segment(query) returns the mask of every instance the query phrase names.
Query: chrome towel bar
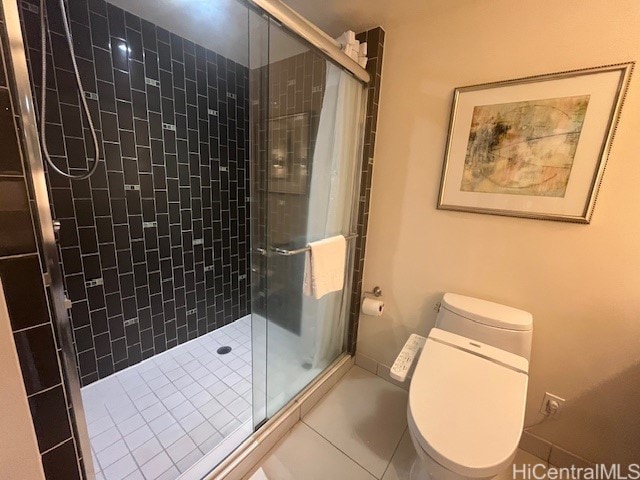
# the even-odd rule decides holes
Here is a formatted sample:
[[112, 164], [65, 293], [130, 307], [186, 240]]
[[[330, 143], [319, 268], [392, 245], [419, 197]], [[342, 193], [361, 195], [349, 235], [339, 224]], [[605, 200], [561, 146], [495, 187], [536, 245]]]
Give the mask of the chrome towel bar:
[[[301, 248], [289, 250], [275, 247], [272, 247], [272, 251], [278, 255], [287, 256], [291, 256], [306, 252], [310, 250], [310, 246], [306, 246]], [[344, 236], [345, 240], [349, 241], [358, 237], [357, 233], [352, 233]]]
[[[278, 255], [285, 256], [291, 256], [306, 252], [310, 250], [310, 246], [306, 246], [301, 248], [288, 250], [288, 249], [273, 247], [272, 246], [271, 251]], [[345, 236], [345, 240], [349, 241], [354, 239], [358, 237], [358, 233], [352, 233]], [[264, 254], [262, 249], [257, 249], [259, 254]]]

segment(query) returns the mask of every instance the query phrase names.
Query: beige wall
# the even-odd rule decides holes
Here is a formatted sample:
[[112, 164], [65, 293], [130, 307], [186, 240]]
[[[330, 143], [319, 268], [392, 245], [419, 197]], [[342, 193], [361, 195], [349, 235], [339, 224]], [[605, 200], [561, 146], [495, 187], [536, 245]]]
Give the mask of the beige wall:
[[0, 425], [2, 425], [0, 436], [0, 480], [25, 479], [44, 479], [40, 457], [25, 390], [12, 334], [6, 305], [2, 291], [2, 285], [0, 281]]
[[568, 399], [562, 417], [534, 428], [533, 432], [566, 449], [593, 461], [628, 462], [640, 460], [640, 115], [640, 77], [633, 77], [590, 226], [436, 210], [436, 206], [453, 89], [460, 86], [640, 59], [640, 3], [636, 0], [574, 0], [564, 1], [460, 0], [440, 3], [427, 15], [408, 14], [384, 24], [387, 33], [364, 283], [366, 290], [379, 283], [384, 292], [387, 308], [382, 318], [360, 317], [358, 351], [390, 366], [410, 332], [426, 334], [435, 321], [433, 306], [445, 290], [476, 296], [526, 309], [534, 314], [534, 337], [526, 420], [529, 425], [541, 419], [537, 412], [546, 390]]

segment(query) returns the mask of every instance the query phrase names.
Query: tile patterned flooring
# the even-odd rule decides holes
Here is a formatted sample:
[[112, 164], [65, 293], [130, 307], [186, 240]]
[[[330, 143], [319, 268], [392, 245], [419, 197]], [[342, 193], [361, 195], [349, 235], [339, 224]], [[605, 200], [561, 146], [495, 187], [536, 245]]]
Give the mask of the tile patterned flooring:
[[[178, 477], [240, 427], [252, 421], [252, 391], [251, 316], [246, 316], [215, 331], [169, 350], [83, 388], [82, 393], [97, 480], [172, 480]], [[217, 348], [224, 345], [232, 346], [232, 352], [222, 356], [216, 353]]]
[[[98, 480], [174, 480], [207, 454], [232, 440], [251, 420], [251, 319], [247, 316], [218, 330], [175, 348], [82, 389], [83, 398]], [[408, 480], [410, 469], [416, 455], [408, 432], [406, 418], [407, 391], [355, 365], [345, 376], [261, 461], [244, 480]], [[519, 449], [514, 465], [546, 463]], [[232, 346], [232, 353], [220, 356], [215, 350], [222, 345]], [[514, 479], [511, 467], [495, 479], [501, 480]], [[278, 344], [288, 340], [284, 337], [276, 339]], [[278, 383], [278, 392], [285, 386]]]
[[[260, 465], [244, 479], [249, 480], [409, 480], [409, 473], [416, 455], [407, 427], [406, 415], [407, 395], [406, 391], [355, 365], [336, 386], [260, 461]], [[547, 463], [519, 449], [514, 460], [515, 465]], [[505, 480], [514, 478], [511, 467], [494, 479]]]

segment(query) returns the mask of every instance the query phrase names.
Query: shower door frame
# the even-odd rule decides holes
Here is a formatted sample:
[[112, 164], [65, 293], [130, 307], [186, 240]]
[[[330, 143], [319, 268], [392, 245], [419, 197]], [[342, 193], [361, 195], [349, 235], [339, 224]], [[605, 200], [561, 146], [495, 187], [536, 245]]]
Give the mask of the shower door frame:
[[282, 26], [314, 47], [336, 63], [342, 68], [350, 72], [357, 79], [364, 84], [369, 83], [370, 79], [369, 73], [355, 61], [343, 52], [337, 42], [320, 29], [290, 8], [280, 0], [244, 0], [257, 7], [259, 11], [264, 11]]
[[[78, 447], [86, 478], [95, 479], [95, 473], [80, 388], [80, 382], [61, 269], [56, 238], [56, 228], [54, 224], [47, 187], [34, 102], [32, 95], [22, 29], [18, 11], [18, 0], [1, 0], [10, 52], [5, 61], [11, 64], [12, 69], [17, 112], [22, 126], [21, 139], [29, 168], [26, 174], [30, 179], [38, 215], [34, 222], [40, 237], [38, 242], [45, 269], [44, 275], [45, 285], [49, 291], [49, 306], [57, 331], [62, 353], [62, 376], [72, 409], [72, 418], [77, 436]], [[313, 47], [365, 85], [370, 81], [368, 72], [341, 51], [334, 41], [312, 24], [277, 0], [243, 0], [250, 7], [267, 13], [269, 17]], [[348, 280], [345, 286], [351, 288], [355, 244], [349, 250]], [[358, 193], [353, 199], [351, 216], [353, 225], [357, 220]], [[366, 113], [366, 97], [365, 93], [360, 114], [363, 124]], [[354, 161], [360, 162], [364, 133], [363, 127], [359, 148], [359, 154]], [[358, 192], [360, 175], [356, 174], [355, 181]], [[333, 363], [337, 362], [347, 354], [343, 352]], [[317, 377], [306, 389], [317, 382]], [[359, 162], [357, 173], [362, 170]], [[286, 404], [280, 411], [287, 409]]]

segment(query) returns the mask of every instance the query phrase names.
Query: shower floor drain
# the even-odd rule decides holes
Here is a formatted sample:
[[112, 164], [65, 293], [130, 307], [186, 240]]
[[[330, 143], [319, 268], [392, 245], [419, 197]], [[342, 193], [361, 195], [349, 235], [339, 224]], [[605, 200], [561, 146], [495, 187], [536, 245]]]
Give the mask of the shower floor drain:
[[222, 346], [217, 349], [217, 353], [221, 355], [227, 354], [231, 352], [232, 348], [229, 346]]

